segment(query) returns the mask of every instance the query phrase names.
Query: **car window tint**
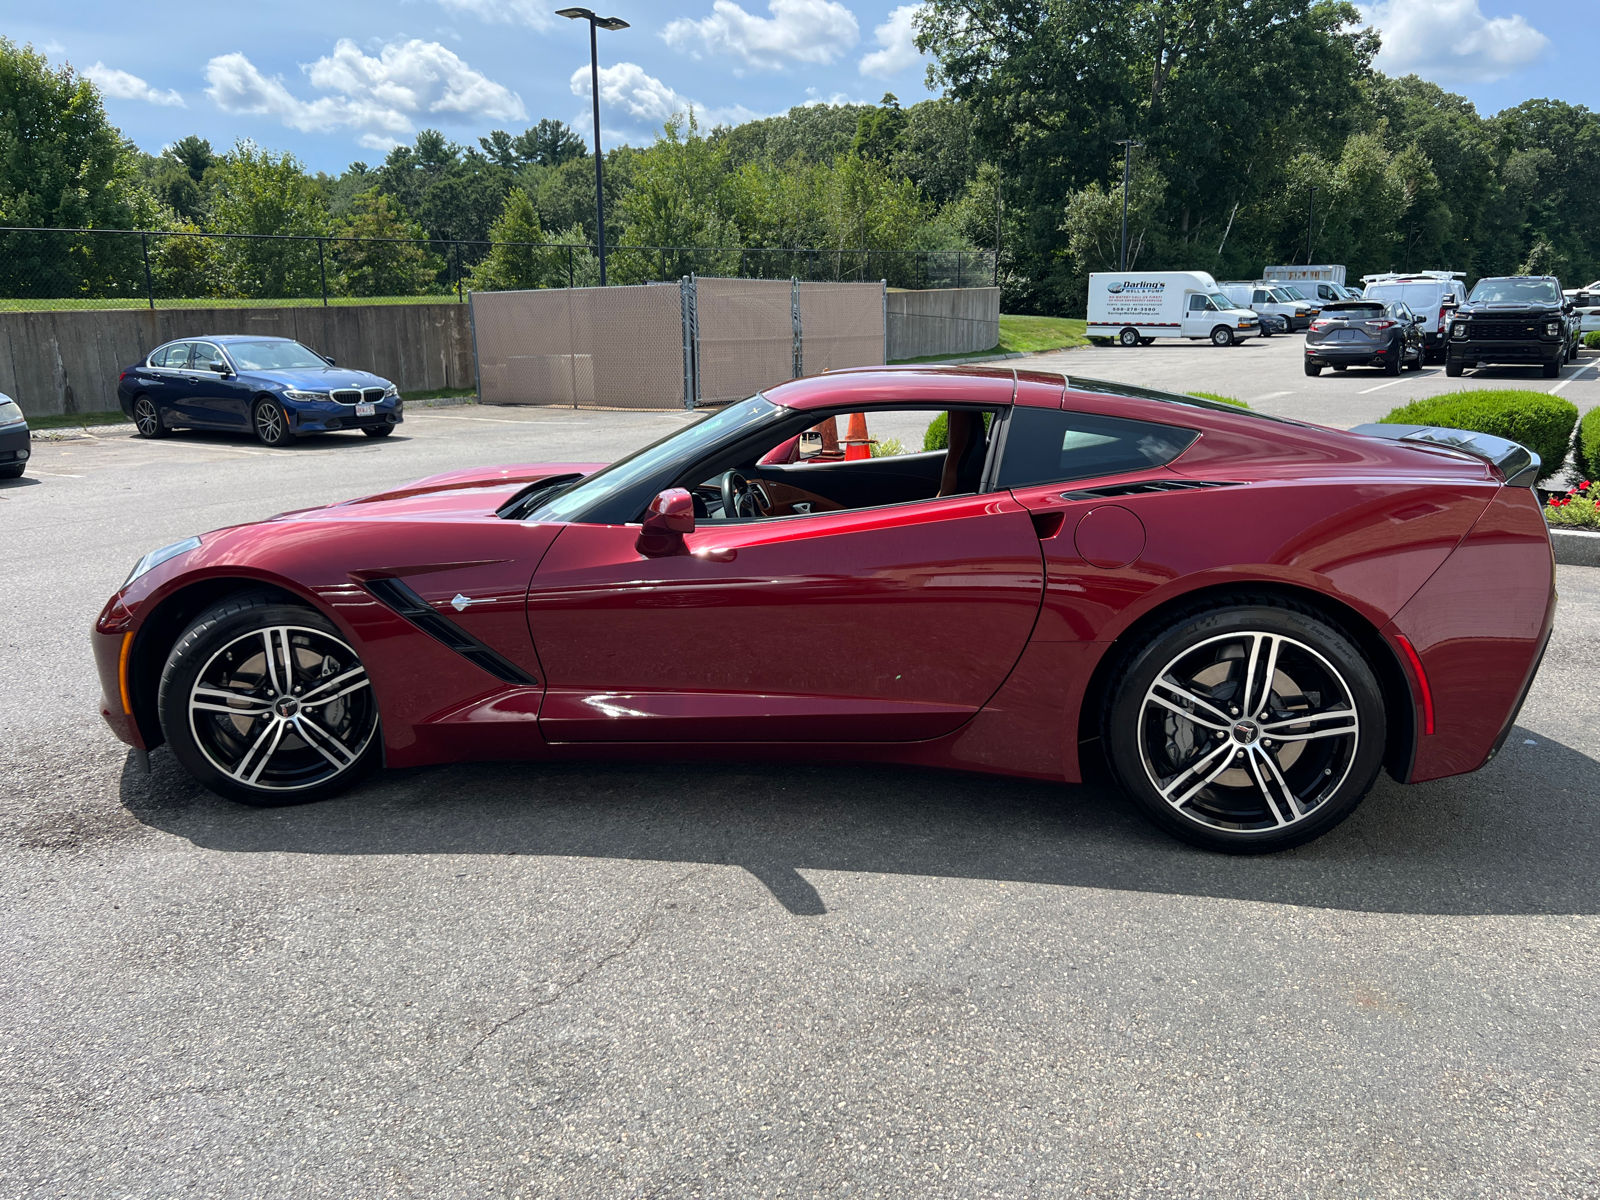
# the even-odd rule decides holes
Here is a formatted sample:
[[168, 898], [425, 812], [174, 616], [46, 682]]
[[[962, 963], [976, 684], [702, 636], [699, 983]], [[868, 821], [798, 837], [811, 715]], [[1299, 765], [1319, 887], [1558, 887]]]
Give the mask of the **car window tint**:
[[221, 351], [211, 343], [193, 343], [191, 365], [194, 369], [209, 370], [211, 361], [222, 359]]
[[234, 362], [241, 371], [299, 370], [323, 370], [329, 366], [328, 362], [302, 344], [288, 340], [263, 340], [259, 341], [233, 341], [228, 345]]
[[1267, 292], [1263, 290], [1258, 290], [1253, 293], [1252, 298], [1252, 303], [1265, 303], [1269, 302], [1270, 298]]
[[1184, 428], [1078, 412], [1018, 407], [1009, 418], [998, 482], [1000, 487], [1015, 487], [1038, 483], [1059, 482], [1137, 471], [1166, 464], [1183, 452], [1199, 434]]
[[188, 349], [187, 343], [175, 343], [159, 349], [151, 355], [150, 365], [157, 367], [181, 367], [187, 365]]
[[1205, 296], [1197, 294], [1191, 296], [1189, 304], [1190, 311], [1204, 311], [1207, 306], [1207, 301]]

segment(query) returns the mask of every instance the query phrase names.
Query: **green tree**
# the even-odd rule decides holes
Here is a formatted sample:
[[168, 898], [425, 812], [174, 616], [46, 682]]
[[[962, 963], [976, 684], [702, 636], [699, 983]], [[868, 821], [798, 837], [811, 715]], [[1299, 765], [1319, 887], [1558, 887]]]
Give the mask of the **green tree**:
[[733, 195], [726, 163], [726, 151], [702, 135], [694, 111], [669, 117], [653, 146], [639, 153], [630, 190], [623, 196], [619, 207], [627, 226], [617, 243], [619, 247], [671, 247], [658, 254], [618, 254], [617, 269], [619, 279], [636, 282], [659, 276], [669, 278], [691, 273], [730, 274], [737, 270], [738, 256], [703, 254], [694, 250], [742, 246], [739, 230], [732, 218]]
[[[147, 228], [162, 218], [156, 200], [140, 181], [136, 154], [107, 119], [97, 89], [67, 66], [52, 70], [45, 56], [0, 37], [0, 224], [12, 226], [111, 228]], [[10, 296], [96, 297], [143, 294], [145, 282], [138, 240], [102, 235], [9, 233], [0, 256], [0, 284]]]
[[[318, 191], [294, 155], [269, 151], [241, 139], [212, 171], [211, 231], [220, 233], [322, 237], [330, 233], [330, 223]], [[324, 264], [316, 240], [280, 240], [265, 238], [233, 238], [222, 241], [223, 273], [229, 295], [251, 298], [289, 298], [319, 294]]]
[[583, 138], [562, 121], [544, 118], [516, 138], [513, 145], [518, 158], [523, 162], [549, 167], [558, 167], [568, 162], [588, 158], [589, 153]]
[[885, 93], [879, 106], [869, 108], [860, 114], [850, 152], [860, 157], [889, 162], [901, 153], [909, 119], [893, 93]]
[[409, 218], [394, 200], [375, 187], [357, 197], [349, 215], [335, 224], [335, 233], [341, 240], [328, 244], [339, 269], [340, 290], [355, 296], [399, 296], [423, 294], [432, 289], [445, 264], [427, 250], [423, 228]]
[[[598, 283], [598, 259], [588, 251], [583, 229], [575, 227], [556, 237], [546, 236], [532, 198], [522, 188], [514, 188], [509, 194], [504, 208], [489, 233], [494, 244], [487, 255], [473, 267], [467, 283], [473, 290], [490, 291], [517, 290], [567, 286], [569, 282], [583, 287]], [[572, 254], [565, 247], [580, 247]]]

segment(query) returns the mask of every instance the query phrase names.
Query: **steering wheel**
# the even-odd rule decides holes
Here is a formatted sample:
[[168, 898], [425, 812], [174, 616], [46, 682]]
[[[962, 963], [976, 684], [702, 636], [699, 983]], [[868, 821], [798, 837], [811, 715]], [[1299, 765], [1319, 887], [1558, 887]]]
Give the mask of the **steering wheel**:
[[756, 498], [753, 494], [749, 481], [736, 470], [730, 469], [723, 474], [720, 483], [724, 518], [752, 517], [761, 515]]

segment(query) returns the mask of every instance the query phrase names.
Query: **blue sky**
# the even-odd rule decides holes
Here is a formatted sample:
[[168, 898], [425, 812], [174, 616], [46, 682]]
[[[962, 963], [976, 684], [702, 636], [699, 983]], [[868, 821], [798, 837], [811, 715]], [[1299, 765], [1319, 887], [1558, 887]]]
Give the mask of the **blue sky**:
[[[296, 0], [220, 5], [187, 0], [151, 0], [139, 5], [100, 0], [45, 4], [4, 0], [4, 33], [86, 73], [101, 85], [112, 120], [151, 153], [191, 132], [222, 149], [240, 137], [297, 154], [310, 168], [337, 172], [355, 158], [376, 164], [389, 147], [432, 125], [467, 145], [492, 128], [518, 130], [546, 115], [569, 121], [589, 139], [588, 25], [552, 16], [559, 3], [529, 0]], [[603, 138], [645, 144], [667, 114], [691, 102], [711, 122], [749, 119], [808, 102], [875, 101], [891, 90], [906, 104], [925, 97], [924, 65], [911, 42], [914, 5], [885, 0], [616, 0], [595, 11], [629, 20], [631, 30], [600, 34]], [[1534, 96], [1548, 96], [1600, 109], [1600, 11], [1588, 0], [1375, 0], [1360, 7], [1386, 34], [1380, 66], [1396, 75], [1413, 71], [1467, 95], [1485, 115]]]

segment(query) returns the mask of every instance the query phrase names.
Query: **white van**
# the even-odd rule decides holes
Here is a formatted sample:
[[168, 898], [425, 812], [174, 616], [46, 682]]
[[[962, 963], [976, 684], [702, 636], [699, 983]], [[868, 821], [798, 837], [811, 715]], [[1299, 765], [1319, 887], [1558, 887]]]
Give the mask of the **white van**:
[[1282, 284], [1290, 285], [1316, 308], [1322, 304], [1341, 300], [1345, 298], [1340, 289], [1346, 280], [1346, 267], [1340, 264], [1313, 264], [1296, 266], [1269, 266], [1264, 269], [1262, 278]]
[[1262, 337], [1271, 336], [1272, 332], [1290, 332], [1307, 328], [1317, 311], [1309, 302], [1295, 298], [1273, 281], [1228, 281], [1220, 284], [1220, 290], [1238, 305], [1256, 312], [1262, 318], [1261, 329]]
[[1096, 340], [1114, 339], [1123, 346], [1147, 345], [1157, 337], [1205, 338], [1222, 347], [1260, 332], [1260, 319], [1250, 310], [1242, 308], [1221, 292], [1213, 277], [1207, 272], [1104, 272], [1089, 275], [1087, 336]]
[[1363, 298], [1380, 300], [1386, 303], [1402, 302], [1415, 313], [1423, 316], [1424, 361], [1442, 361], [1446, 353], [1445, 330], [1448, 324], [1448, 310], [1465, 302], [1464, 272], [1439, 271], [1406, 272], [1363, 275], [1364, 290]]

